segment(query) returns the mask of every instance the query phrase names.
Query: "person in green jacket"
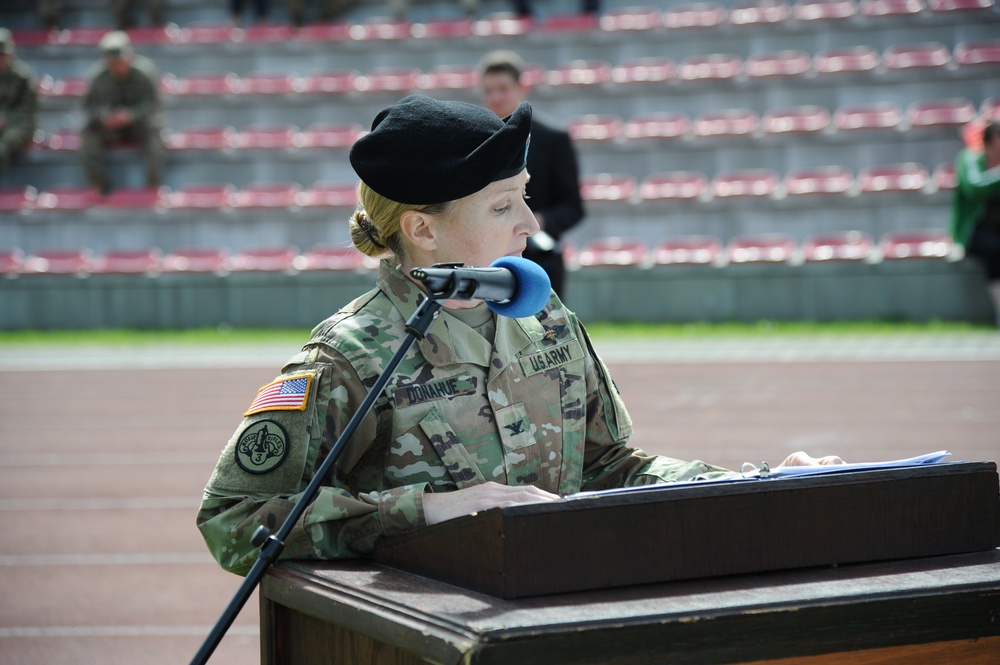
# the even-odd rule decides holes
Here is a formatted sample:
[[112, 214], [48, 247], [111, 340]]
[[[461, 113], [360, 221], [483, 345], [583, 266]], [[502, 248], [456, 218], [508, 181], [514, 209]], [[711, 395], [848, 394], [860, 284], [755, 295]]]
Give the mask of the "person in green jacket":
[[967, 255], [975, 257], [984, 264], [989, 285], [989, 292], [994, 305], [998, 327], [1000, 327], [1000, 123], [994, 122], [987, 125], [983, 131], [982, 152], [968, 147], [960, 151], [956, 159], [956, 187], [953, 194], [950, 232], [954, 240], [965, 247]]
[[[548, 302], [534, 317], [497, 316], [482, 300], [449, 299], [424, 338], [410, 349], [286, 541], [283, 558], [339, 559], [371, 555], [378, 539], [496, 506], [552, 500], [581, 491], [713, 478], [732, 472], [706, 463], [652, 455], [627, 445], [633, 425], [620, 394], [579, 320], [550, 289]], [[369, 133], [352, 147], [350, 161], [359, 176], [359, 206], [350, 220], [351, 239], [360, 252], [383, 258], [375, 287], [316, 327], [307, 343], [252, 400], [206, 486], [196, 522], [214, 558], [228, 571], [246, 575], [258, 556], [250, 538], [258, 526], [279, 527], [405, 336], [405, 326], [424, 293], [409, 275], [412, 268], [450, 261], [485, 267], [502, 256], [519, 256], [539, 226], [524, 198], [532, 107], [525, 101], [503, 120], [485, 108], [412, 94], [378, 114]], [[797, 452], [786, 464], [837, 463], [839, 458], [814, 459]]]

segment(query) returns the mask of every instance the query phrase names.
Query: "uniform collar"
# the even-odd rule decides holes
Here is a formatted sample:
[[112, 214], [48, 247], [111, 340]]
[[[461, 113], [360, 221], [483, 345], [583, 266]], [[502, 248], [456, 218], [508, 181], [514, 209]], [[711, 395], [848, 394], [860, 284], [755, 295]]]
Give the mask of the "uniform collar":
[[[535, 317], [515, 318], [498, 316], [496, 338], [493, 345], [456, 317], [447, 314], [447, 309], [442, 311], [430, 328], [426, 338], [418, 342], [421, 351], [429, 363], [435, 367], [469, 363], [488, 367], [494, 355], [504, 364], [509, 363], [527, 346], [539, 343], [544, 337], [544, 329]], [[395, 264], [383, 259], [380, 265], [377, 285], [399, 311], [404, 321], [408, 320], [417, 309], [423, 293], [415, 283], [405, 277]]]

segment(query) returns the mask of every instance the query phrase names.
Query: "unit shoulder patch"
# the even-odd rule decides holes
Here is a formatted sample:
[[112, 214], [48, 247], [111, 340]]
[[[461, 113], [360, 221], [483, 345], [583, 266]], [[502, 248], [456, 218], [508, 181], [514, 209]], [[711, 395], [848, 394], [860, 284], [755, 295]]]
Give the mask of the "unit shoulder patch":
[[248, 473], [255, 474], [269, 473], [281, 465], [285, 460], [289, 451], [289, 439], [287, 431], [281, 424], [273, 420], [266, 419], [255, 422], [243, 431], [235, 448], [235, 460], [238, 466]]
[[262, 387], [244, 415], [244, 417], [266, 411], [302, 411], [306, 409], [313, 378], [312, 374], [299, 374], [281, 378]]

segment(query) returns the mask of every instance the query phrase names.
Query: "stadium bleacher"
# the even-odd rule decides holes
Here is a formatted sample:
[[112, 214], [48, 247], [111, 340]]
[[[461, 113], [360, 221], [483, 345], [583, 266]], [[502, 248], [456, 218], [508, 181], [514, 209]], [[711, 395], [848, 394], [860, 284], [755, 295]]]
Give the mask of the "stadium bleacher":
[[382, 4], [364, 1], [336, 23], [293, 28], [277, 7], [271, 25], [232, 27], [223, 8], [185, 0], [166, 1], [168, 26], [131, 29], [138, 52], [151, 57], [161, 70], [168, 153], [164, 188], [141, 190], [134, 147], [117, 148], [108, 158], [113, 182], [121, 187], [105, 199], [85, 187], [78, 156], [81, 99], [99, 38], [110, 28], [110, 13], [93, 0], [66, 0], [64, 30], [44, 31], [27, 0], [14, 0], [4, 18], [14, 31], [21, 57], [39, 76], [39, 131], [30, 148], [0, 180], [0, 244], [5, 276], [38, 273], [46, 252], [83, 251], [85, 260], [68, 273], [109, 272], [98, 259], [124, 252], [154, 252], [158, 272], [189, 262], [217, 272], [264, 264], [253, 252], [278, 248], [283, 271], [372, 266], [341, 250], [349, 244], [346, 221], [354, 202], [354, 176], [345, 155], [379, 109], [409, 91], [477, 102], [475, 61], [492, 47], [517, 49], [531, 65], [526, 76], [538, 114], [568, 128], [578, 145], [588, 218], [567, 236], [567, 247], [580, 247], [576, 266], [598, 265], [600, 242], [628, 237], [647, 249], [627, 251], [630, 266], [733, 263], [734, 256], [798, 256], [804, 260], [881, 261], [897, 256], [949, 257], [953, 251], [919, 252], [924, 245], [884, 239], [908, 233], [939, 233], [947, 225], [953, 159], [967, 122], [1000, 116], [1000, 13], [994, 0], [758, 0], [717, 3], [606, 3], [600, 17], [575, 15], [570, 0], [552, 0], [533, 20], [514, 17], [505, 2], [485, 2], [474, 19], [458, 15], [458, 6], [437, 0], [416, 3], [408, 20], [387, 19]]

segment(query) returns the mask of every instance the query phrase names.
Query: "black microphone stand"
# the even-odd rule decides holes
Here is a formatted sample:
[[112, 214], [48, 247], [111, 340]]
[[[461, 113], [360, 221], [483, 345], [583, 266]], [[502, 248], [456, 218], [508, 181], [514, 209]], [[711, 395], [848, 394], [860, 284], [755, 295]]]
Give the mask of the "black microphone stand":
[[355, 413], [278, 530], [273, 536], [264, 525], [257, 528], [250, 541], [260, 548], [259, 556], [231, 601], [193, 659], [190, 665], [204, 665], [215, 650], [269, 567], [278, 559], [285, 546], [285, 540], [308, 506], [313, 500], [342, 450], [372, 407], [412, 344], [417, 339], [423, 339], [442, 306], [439, 301], [453, 297], [458, 287], [454, 280], [439, 292], [433, 292], [423, 300], [405, 325], [406, 335], [385, 369]]

